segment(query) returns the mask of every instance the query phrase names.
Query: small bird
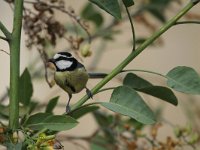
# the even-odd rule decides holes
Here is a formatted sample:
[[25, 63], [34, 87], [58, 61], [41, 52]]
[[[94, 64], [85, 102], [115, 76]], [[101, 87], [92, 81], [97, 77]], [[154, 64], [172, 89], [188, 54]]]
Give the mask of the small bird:
[[89, 76], [83, 64], [82, 64], [69, 53], [67, 52], [59, 52], [55, 54], [54, 57], [48, 60], [49, 63], [52, 63], [55, 68], [54, 79], [57, 85], [67, 92], [69, 97], [66, 107], [66, 110], [67, 114], [70, 110], [70, 108], [69, 104], [72, 97], [72, 94], [77, 93], [78, 93], [84, 89], [86, 89], [86, 94], [87, 92], [88, 96], [92, 98], [92, 95], [90, 91], [86, 86]]

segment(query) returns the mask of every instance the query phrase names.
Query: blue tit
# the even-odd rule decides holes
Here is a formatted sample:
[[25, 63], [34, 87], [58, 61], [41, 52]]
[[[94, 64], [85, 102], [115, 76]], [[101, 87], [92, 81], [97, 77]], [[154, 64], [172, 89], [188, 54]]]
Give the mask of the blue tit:
[[56, 70], [54, 74], [54, 79], [57, 85], [61, 88], [68, 93], [69, 98], [66, 107], [66, 112], [70, 112], [70, 108], [69, 104], [72, 97], [72, 94], [78, 93], [84, 89], [86, 89], [86, 93], [87, 93], [89, 97], [92, 97], [91, 92], [87, 89], [86, 85], [89, 77], [89, 75], [86, 70], [83, 64], [82, 64], [69, 53], [67, 52], [59, 52], [55, 54], [53, 58], [49, 59], [49, 62], [52, 63]]

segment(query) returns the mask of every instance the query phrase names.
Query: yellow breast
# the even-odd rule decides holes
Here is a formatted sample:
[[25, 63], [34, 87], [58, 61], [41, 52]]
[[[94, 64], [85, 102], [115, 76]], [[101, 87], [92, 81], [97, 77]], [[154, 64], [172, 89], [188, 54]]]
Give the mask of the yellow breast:
[[77, 68], [76, 70], [72, 71], [56, 72], [55, 71], [55, 75], [54, 77], [57, 85], [58, 85], [64, 90], [68, 93], [71, 94], [80, 92], [81, 90], [85, 88], [88, 80], [88, 74], [84, 68]]

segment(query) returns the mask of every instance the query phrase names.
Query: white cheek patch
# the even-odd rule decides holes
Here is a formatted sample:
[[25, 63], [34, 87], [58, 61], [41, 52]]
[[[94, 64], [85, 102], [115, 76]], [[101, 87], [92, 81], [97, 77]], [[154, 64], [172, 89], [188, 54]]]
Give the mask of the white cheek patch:
[[60, 60], [56, 62], [56, 66], [60, 69], [63, 70], [61, 69], [65, 69], [70, 68], [73, 63], [74, 62], [64, 60]]

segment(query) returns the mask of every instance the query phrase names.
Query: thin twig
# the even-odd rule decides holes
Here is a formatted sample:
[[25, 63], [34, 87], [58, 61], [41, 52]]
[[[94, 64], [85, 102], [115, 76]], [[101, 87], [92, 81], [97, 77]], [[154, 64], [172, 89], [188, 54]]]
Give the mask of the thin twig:
[[43, 51], [39, 49], [38, 50], [38, 51], [43, 62], [45, 71], [45, 79], [50, 88], [52, 87], [51, 83], [48, 79], [47, 64], [46, 66], [47, 61], [48, 57], [47, 59], [47, 54], [43, 52], [45, 51]]
[[60, 7], [52, 5], [49, 5], [50, 8], [56, 9], [66, 14], [72, 18], [79, 24], [82, 29], [84, 29], [84, 30], [88, 36], [89, 41], [88, 39], [89, 43], [91, 43], [91, 36], [89, 32], [87, 26], [86, 28], [85, 24], [82, 23], [80, 18], [74, 14], [73, 14], [66, 10]]
[[0, 51], [1, 51], [7, 54], [7, 55], [11, 55], [9, 53], [4, 50], [0, 49]]
[[136, 43], [135, 31], [133, 23], [130, 12], [129, 13], [128, 7], [125, 6], [126, 11], [128, 16], [128, 18], [130, 22], [132, 33], [133, 47], [132, 51], [135, 51]]
[[1, 36], [0, 35], [0, 39], [1, 39], [8, 42], [10, 40], [8, 38]]
[[178, 22], [177, 22], [173, 25], [178, 25], [191, 24], [200, 24], [200, 21], [180, 21]]
[[[88, 41], [90, 44], [92, 39], [91, 40], [91, 36], [89, 32], [88, 29], [84, 23], [82, 22], [81, 21], [80, 17], [76, 16], [73, 12], [72, 14], [71, 12], [66, 10], [62, 7], [53, 5], [47, 4], [47, 8], [55, 9], [62, 12], [66, 14], [78, 23], [81, 28], [85, 31], [87, 35], [89, 40]], [[35, 4], [39, 2], [26, 1], [28, 0], [24, 1], [25, 3], [30, 4]], [[41, 3], [44, 3], [42, 2], [38, 1]]]
[[0, 22], [0, 29], [6, 37], [7, 39], [11, 39], [11, 34], [1, 21]]

